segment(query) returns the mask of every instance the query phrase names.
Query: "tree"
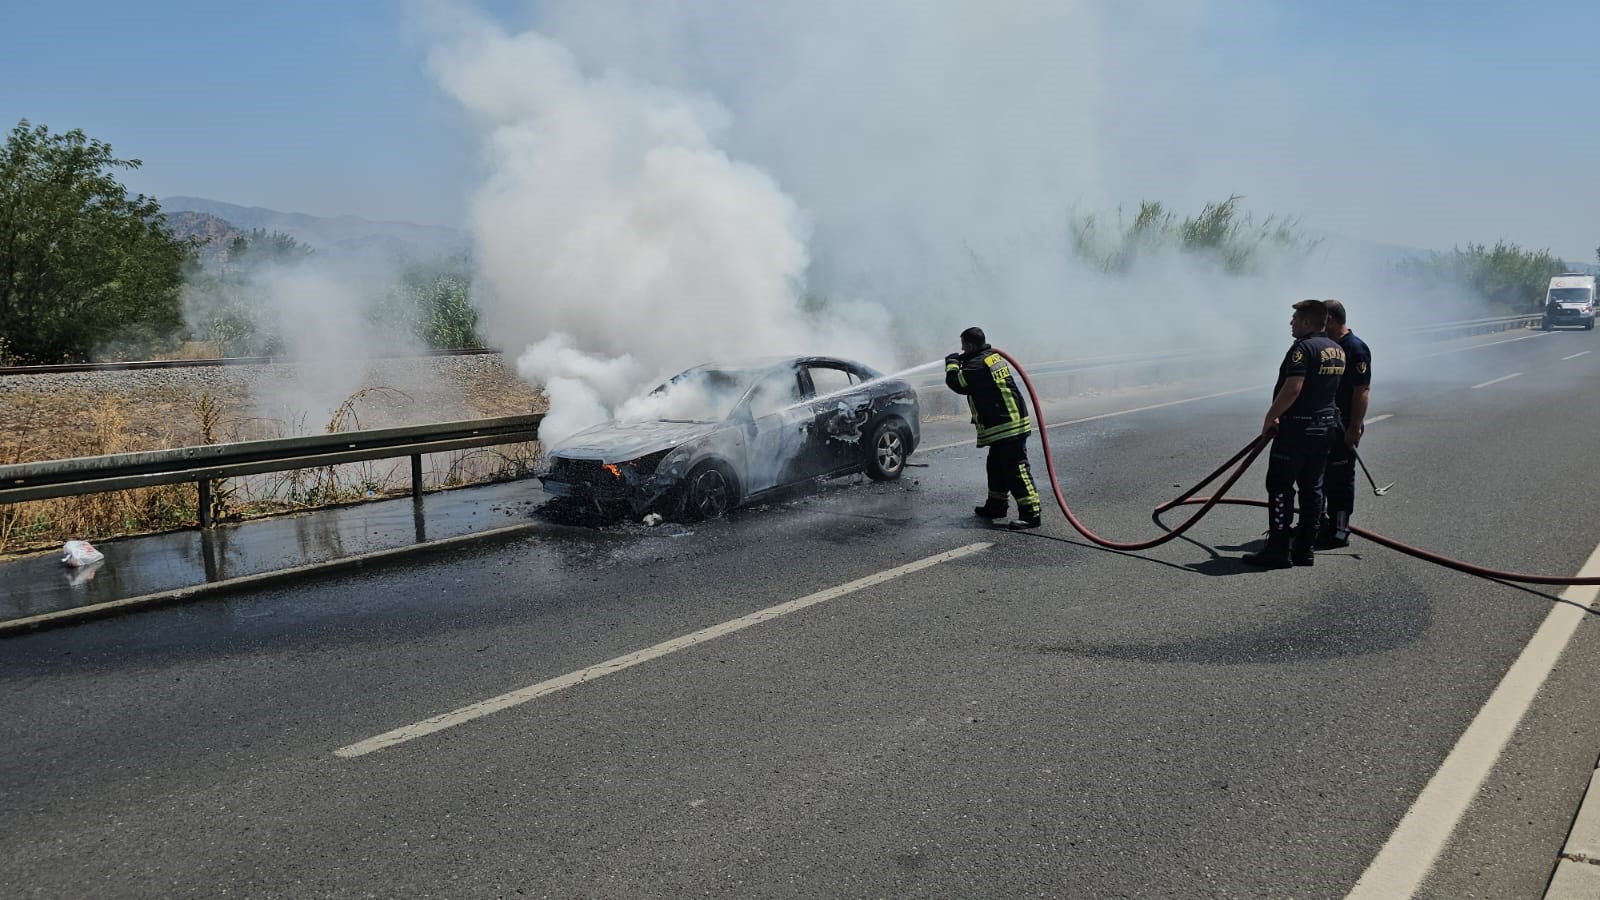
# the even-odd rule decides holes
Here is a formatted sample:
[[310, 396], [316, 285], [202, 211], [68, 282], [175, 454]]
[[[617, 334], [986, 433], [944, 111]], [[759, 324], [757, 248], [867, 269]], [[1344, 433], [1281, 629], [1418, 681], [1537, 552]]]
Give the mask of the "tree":
[[1400, 273], [1415, 280], [1417, 284], [1449, 284], [1465, 290], [1498, 310], [1513, 314], [1532, 311], [1541, 307], [1550, 278], [1568, 269], [1563, 261], [1544, 249], [1533, 250], [1502, 240], [1492, 246], [1469, 242], [1464, 249], [1458, 247], [1447, 253], [1432, 252], [1426, 257], [1404, 261], [1397, 268]]
[[0, 329], [11, 357], [27, 362], [82, 360], [110, 342], [129, 343], [167, 338], [181, 325], [181, 292], [183, 266], [193, 251], [188, 244], [169, 235], [157, 201], [141, 194], [131, 198], [113, 171], [140, 167], [139, 159], [116, 159], [109, 144], [87, 138], [80, 129], [56, 135], [23, 119], [13, 128], [0, 152]]

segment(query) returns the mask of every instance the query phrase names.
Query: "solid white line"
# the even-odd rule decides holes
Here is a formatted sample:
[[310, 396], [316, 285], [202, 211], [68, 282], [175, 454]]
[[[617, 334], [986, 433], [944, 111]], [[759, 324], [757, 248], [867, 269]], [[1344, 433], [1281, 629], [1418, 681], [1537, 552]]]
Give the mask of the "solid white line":
[[[1188, 403], [1234, 395], [1248, 391], [1261, 389], [1262, 385], [1253, 385], [1226, 391], [1123, 410], [1105, 413], [1062, 422], [1049, 423], [1046, 427], [1052, 429], [1165, 408]], [[966, 440], [924, 448], [918, 448], [918, 452], [924, 453], [975, 444], [973, 439]]]
[[1561, 361], [1568, 361], [1588, 354], [1593, 351], [1586, 350], [1561, 358]]
[[1473, 386], [1471, 389], [1478, 389], [1503, 382], [1518, 377], [1524, 373], [1519, 372], [1493, 379]]
[[1484, 348], [1498, 348], [1499, 344], [1514, 344], [1518, 341], [1530, 341], [1536, 338], [1549, 338], [1550, 335], [1554, 335], [1555, 331], [1539, 331], [1538, 335], [1524, 335], [1519, 338], [1507, 338], [1503, 341], [1491, 341], [1485, 344], [1473, 344], [1468, 348], [1457, 348], [1425, 354], [1410, 359], [1432, 359], [1436, 356], [1448, 356], [1448, 354], [1459, 354], [1459, 352], [1473, 351]]
[[[1248, 391], [1261, 389], [1261, 384], [1237, 389], [1096, 415], [1063, 422], [1051, 423], [1046, 427], [1052, 429], [1165, 408], [1173, 406], [1234, 395]], [[1447, 350], [1407, 359], [1411, 361], [1466, 351], [1501, 344], [1548, 336], [1552, 333], [1542, 333]], [[919, 447], [917, 452], [926, 453], [972, 445], [976, 442], [970, 439], [927, 447]], [[1369, 425], [1390, 416], [1381, 416], [1367, 421]]]
[[334, 750], [335, 755], [346, 758], [358, 757], [462, 724], [530, 701], [750, 627], [793, 612], [850, 594], [953, 560], [980, 552], [992, 546], [988, 541], [967, 545], [774, 606], [639, 650], [580, 670], [491, 698]]
[[[1411, 897], [1420, 887], [1571, 638], [1600, 594], [1598, 586], [1571, 586], [1561, 594], [1566, 603], [1556, 603], [1505, 676], [1348, 896], [1354, 898]], [[1578, 574], [1581, 578], [1600, 575], [1600, 547], [1596, 548]]]

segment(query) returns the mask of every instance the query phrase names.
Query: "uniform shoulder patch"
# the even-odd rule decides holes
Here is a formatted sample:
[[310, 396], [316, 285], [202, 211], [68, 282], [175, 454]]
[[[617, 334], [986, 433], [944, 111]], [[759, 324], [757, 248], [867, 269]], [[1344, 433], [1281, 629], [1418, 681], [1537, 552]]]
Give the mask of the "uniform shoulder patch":
[[1303, 361], [1305, 357], [1304, 352], [1296, 348], [1291, 355], [1291, 362], [1295, 363], [1299, 363]]
[[1362, 374], [1366, 373], [1368, 369], [1368, 365], [1365, 361], [1358, 363], [1358, 372]]

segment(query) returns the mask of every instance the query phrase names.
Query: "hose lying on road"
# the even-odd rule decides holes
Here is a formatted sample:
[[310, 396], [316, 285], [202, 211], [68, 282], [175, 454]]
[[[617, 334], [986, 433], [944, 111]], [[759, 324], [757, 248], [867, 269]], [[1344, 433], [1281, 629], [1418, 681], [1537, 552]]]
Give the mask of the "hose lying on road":
[[[1048, 430], [1038, 393], [1022, 365], [1006, 351], [997, 349], [995, 353], [1006, 359], [1021, 378], [1032, 401], [1050, 484], [1057, 504], [1072, 527], [1091, 543], [1113, 550], [1134, 551], [1152, 548], [1178, 538], [1220, 504], [1267, 507], [1265, 500], [1226, 497], [1227, 493], [1271, 442], [1264, 436], [1258, 436], [1211, 473], [1180, 496], [1156, 508], [1153, 515], [1158, 516], [1179, 506], [1196, 505], [1201, 506], [1189, 519], [1159, 536], [1145, 541], [1127, 542], [1109, 540], [1094, 533], [1075, 515], [1064, 497], [1051, 450]], [[1550, 585], [1600, 585], [1600, 577], [1567, 577], [1514, 573], [1476, 565], [1413, 546], [1364, 528], [1351, 526], [1351, 533], [1402, 553], [1467, 574], [1507, 582]], [[1236, 467], [1213, 496], [1197, 497], [1199, 491], [1237, 463]]]

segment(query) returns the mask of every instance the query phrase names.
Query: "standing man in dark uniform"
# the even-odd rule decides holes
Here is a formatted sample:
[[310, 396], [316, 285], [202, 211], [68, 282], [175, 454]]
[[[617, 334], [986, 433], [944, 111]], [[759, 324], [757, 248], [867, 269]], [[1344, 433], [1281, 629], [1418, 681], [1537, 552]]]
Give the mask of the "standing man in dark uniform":
[[[1272, 403], [1265, 416], [1261, 435], [1273, 437], [1266, 480], [1269, 508], [1269, 531], [1266, 546], [1259, 552], [1243, 555], [1242, 562], [1271, 569], [1314, 564], [1314, 543], [1323, 513], [1323, 474], [1337, 420], [1336, 394], [1345, 369], [1344, 351], [1324, 333], [1328, 312], [1322, 300], [1304, 300], [1294, 304], [1291, 330], [1295, 340], [1281, 364]], [[1293, 507], [1297, 487], [1299, 492], [1300, 514], [1298, 529], [1293, 526]]]
[[1026, 443], [1031, 426], [1027, 404], [1014, 379], [1009, 363], [991, 348], [982, 329], [974, 326], [960, 333], [962, 351], [946, 356], [946, 384], [952, 391], [966, 396], [977, 431], [977, 447], [989, 447], [987, 462], [988, 497], [984, 505], [975, 508], [975, 515], [992, 521], [1004, 517], [1008, 509], [1008, 494], [1016, 498], [1020, 517], [1009, 525], [1013, 528], [1038, 528], [1041, 523], [1041, 502], [1032, 480], [1027, 458]]
[[1336, 400], [1342, 434], [1334, 436], [1324, 475], [1327, 507], [1315, 546], [1319, 550], [1348, 547], [1349, 527], [1356, 492], [1355, 452], [1364, 432], [1364, 419], [1368, 409], [1371, 375], [1371, 355], [1368, 346], [1347, 327], [1347, 315], [1344, 305], [1339, 300], [1329, 300], [1324, 302], [1328, 312], [1327, 335], [1343, 348], [1346, 361]]

